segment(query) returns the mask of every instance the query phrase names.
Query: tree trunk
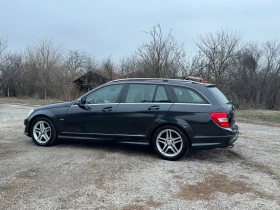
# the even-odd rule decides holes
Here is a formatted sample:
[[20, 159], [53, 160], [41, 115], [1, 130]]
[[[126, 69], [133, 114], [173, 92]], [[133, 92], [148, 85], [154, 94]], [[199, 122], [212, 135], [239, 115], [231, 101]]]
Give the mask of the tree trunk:
[[10, 94], [9, 85], [7, 91], [7, 96], [10, 97]]
[[47, 99], [46, 87], [45, 86], [44, 96], [45, 94], [44, 98]]

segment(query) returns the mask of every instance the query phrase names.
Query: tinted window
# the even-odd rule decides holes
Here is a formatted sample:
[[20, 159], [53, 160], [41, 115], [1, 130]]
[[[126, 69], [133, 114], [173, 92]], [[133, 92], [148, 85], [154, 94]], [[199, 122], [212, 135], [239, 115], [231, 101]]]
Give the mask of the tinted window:
[[207, 103], [204, 98], [197, 93], [193, 90], [188, 88], [180, 87], [174, 87], [176, 86], [172, 87], [177, 98], [179, 103], [192, 103], [203, 104]]
[[156, 86], [157, 85], [149, 85], [135, 84], [131, 84], [129, 87], [125, 101], [125, 103], [139, 103], [148, 102], [152, 102], [153, 97], [155, 92]]
[[89, 104], [94, 104], [111, 103], [116, 103], [119, 95], [123, 86], [124, 85], [111, 85], [99, 89], [93, 92], [86, 96], [84, 103]]
[[152, 102], [170, 102], [168, 98], [167, 94], [164, 87], [162, 86], [158, 86], [154, 101]]
[[218, 88], [214, 87], [210, 87], [209, 89], [210, 91], [219, 102], [225, 104], [229, 102], [229, 101], [226, 97]]

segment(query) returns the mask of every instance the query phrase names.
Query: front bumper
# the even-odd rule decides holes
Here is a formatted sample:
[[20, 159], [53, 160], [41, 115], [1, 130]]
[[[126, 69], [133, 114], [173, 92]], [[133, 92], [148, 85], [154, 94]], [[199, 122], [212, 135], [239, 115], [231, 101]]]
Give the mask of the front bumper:
[[198, 136], [193, 138], [192, 144], [192, 148], [195, 149], [206, 149], [223, 148], [227, 147], [232, 146], [234, 142], [238, 139], [239, 134], [239, 130], [237, 125], [235, 125], [232, 129], [230, 133], [230, 135], [222, 136]]
[[24, 133], [26, 136], [30, 136], [29, 131], [29, 123], [28, 119], [25, 119], [24, 122], [25, 128]]

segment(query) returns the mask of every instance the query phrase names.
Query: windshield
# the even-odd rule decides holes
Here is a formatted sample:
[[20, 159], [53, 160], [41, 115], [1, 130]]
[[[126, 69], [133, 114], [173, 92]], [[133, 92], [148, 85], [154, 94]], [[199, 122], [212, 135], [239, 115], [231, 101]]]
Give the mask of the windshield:
[[214, 96], [220, 103], [225, 104], [229, 103], [229, 101], [226, 97], [218, 88], [214, 87], [210, 87], [209, 89], [210, 91]]

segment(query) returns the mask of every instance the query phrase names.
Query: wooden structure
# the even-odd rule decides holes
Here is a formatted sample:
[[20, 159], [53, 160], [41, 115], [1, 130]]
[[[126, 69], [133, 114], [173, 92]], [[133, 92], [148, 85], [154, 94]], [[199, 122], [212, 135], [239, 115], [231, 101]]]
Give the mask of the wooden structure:
[[202, 83], [208, 83], [208, 81], [200, 77], [187, 76], [182, 78], [185, 80], [190, 80]]
[[120, 77], [116, 73], [112, 72], [106, 72], [95, 70], [91, 70], [93, 71], [89, 71], [72, 82], [75, 84], [77, 91], [80, 92], [87, 92], [92, 89], [96, 87], [112, 80], [119, 79]]

